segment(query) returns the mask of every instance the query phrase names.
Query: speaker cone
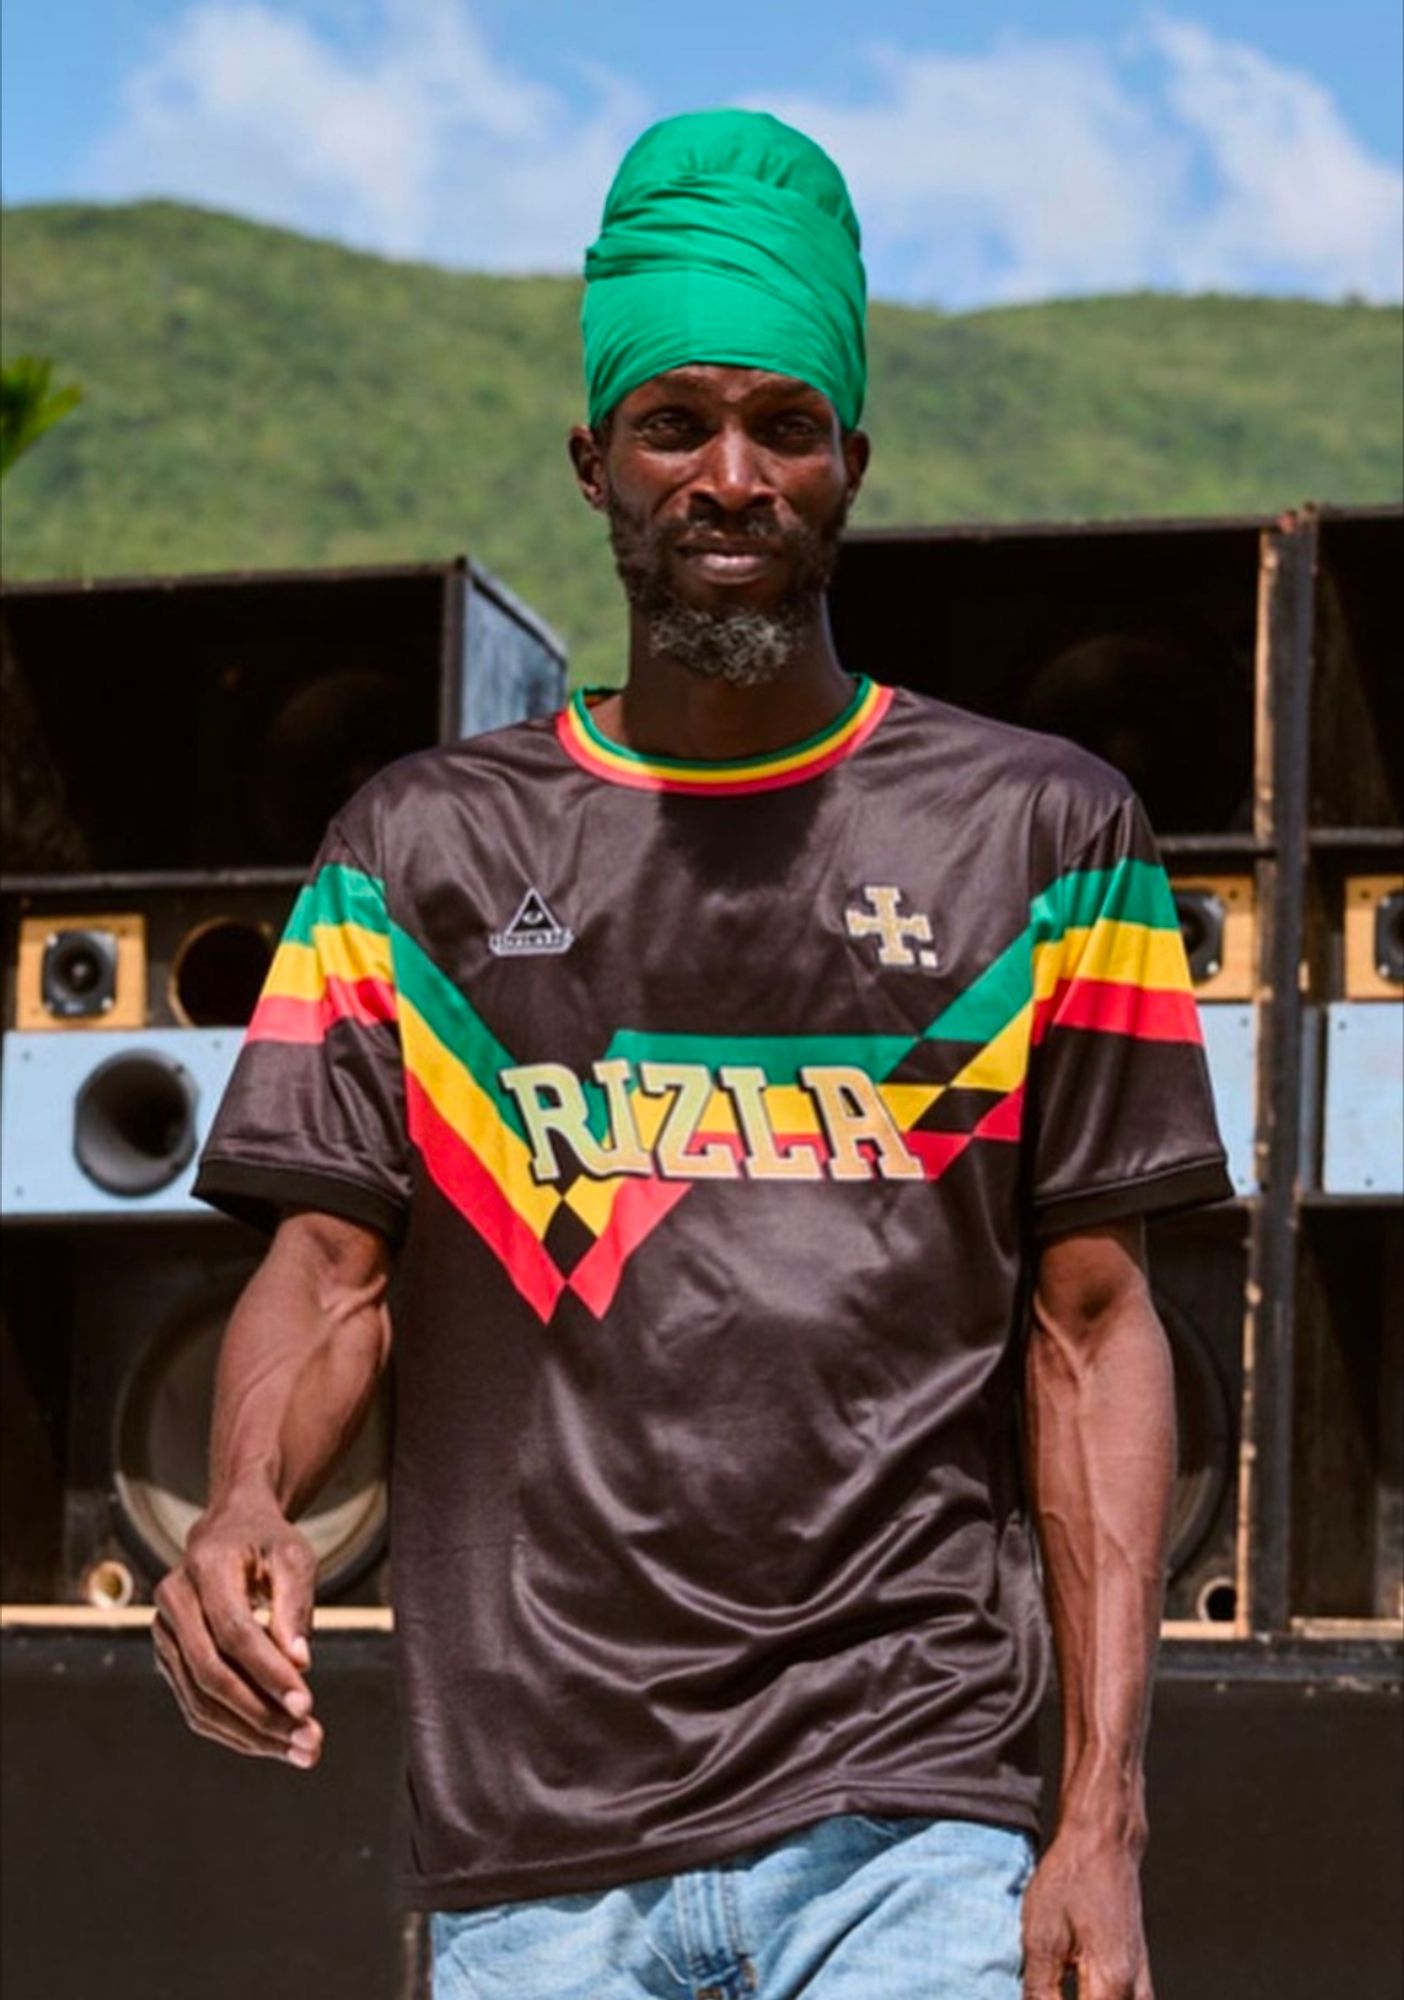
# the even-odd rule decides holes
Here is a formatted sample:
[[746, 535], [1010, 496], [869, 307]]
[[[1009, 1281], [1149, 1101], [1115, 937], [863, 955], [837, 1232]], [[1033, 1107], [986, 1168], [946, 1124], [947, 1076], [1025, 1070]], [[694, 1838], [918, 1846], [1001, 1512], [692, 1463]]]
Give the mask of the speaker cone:
[[1216, 1521], [1234, 1475], [1234, 1429], [1227, 1392], [1209, 1344], [1187, 1316], [1157, 1290], [1154, 1303], [1170, 1344], [1173, 1362], [1178, 1443], [1178, 1465], [1169, 1526], [1168, 1571], [1172, 1579], [1180, 1575], [1200, 1551]]
[[1218, 648], [1187, 648], [1174, 641], [1133, 634], [1107, 634], [1074, 645], [1040, 667], [1027, 686], [1015, 718], [1028, 727], [1067, 737], [1116, 766], [1131, 780], [1158, 831], [1167, 832], [1227, 828], [1234, 824], [1244, 800], [1252, 710], [1245, 708], [1237, 665]]
[[[154, 1566], [162, 1570], [179, 1561], [190, 1529], [205, 1508], [208, 1494], [208, 1446], [218, 1352], [237, 1292], [201, 1300], [158, 1332], [147, 1345], [122, 1388], [115, 1414], [114, 1482], [124, 1522]], [[381, 1389], [347, 1454], [297, 1523], [317, 1554], [319, 1588], [328, 1593], [346, 1585], [381, 1551], [385, 1533], [389, 1444], [388, 1399]]]
[[422, 745], [423, 738], [401, 684], [385, 671], [358, 667], [324, 675], [293, 692], [273, 718], [264, 742], [252, 798], [269, 850], [302, 859], [315, 848], [328, 822], [362, 784], [391, 761]]

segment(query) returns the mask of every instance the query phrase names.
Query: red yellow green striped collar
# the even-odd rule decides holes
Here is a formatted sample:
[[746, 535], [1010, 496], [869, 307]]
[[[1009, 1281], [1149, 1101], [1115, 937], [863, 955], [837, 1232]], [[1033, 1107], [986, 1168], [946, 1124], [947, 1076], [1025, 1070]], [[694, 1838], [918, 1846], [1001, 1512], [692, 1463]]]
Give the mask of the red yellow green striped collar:
[[641, 753], [614, 743], [601, 733], [589, 712], [592, 698], [598, 700], [609, 689], [578, 690], [556, 721], [559, 737], [568, 754], [592, 774], [635, 789], [713, 796], [754, 792], [796, 784], [820, 775], [857, 750], [874, 731], [889, 707], [894, 690], [860, 675], [852, 699], [826, 728], [798, 743], [754, 757], [708, 761], [687, 760]]

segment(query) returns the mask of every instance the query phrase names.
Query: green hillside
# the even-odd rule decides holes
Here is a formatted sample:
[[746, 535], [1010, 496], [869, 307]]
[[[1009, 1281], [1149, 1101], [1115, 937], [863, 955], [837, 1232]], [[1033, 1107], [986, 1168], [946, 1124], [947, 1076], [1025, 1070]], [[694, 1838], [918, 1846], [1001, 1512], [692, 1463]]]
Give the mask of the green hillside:
[[[503, 279], [394, 262], [169, 202], [122, 207], [44, 206], [7, 212], [2, 351], [47, 353], [86, 390], [84, 403], [6, 481], [4, 560], [9, 577], [429, 559], [468, 548], [549, 617], [570, 641], [576, 677], [618, 678], [622, 621], [601, 525], [575, 495], [563, 441], [580, 408], [575, 284], [565, 279]], [[879, 306], [873, 310], [870, 427], [876, 452], [859, 524], [1268, 511], [1310, 498], [1346, 503], [1397, 501], [1404, 489], [1399, 310], [1218, 296], [1188, 299], [1144, 294], [954, 315]]]

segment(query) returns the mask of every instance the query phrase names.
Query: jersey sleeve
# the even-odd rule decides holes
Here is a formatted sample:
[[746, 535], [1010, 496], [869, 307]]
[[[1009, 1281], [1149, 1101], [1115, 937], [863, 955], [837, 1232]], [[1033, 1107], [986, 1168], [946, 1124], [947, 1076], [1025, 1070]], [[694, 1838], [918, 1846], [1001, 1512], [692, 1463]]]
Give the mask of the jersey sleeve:
[[1033, 913], [1032, 1188], [1035, 1233], [1049, 1235], [1130, 1216], [1218, 1201], [1233, 1194], [1213, 1104], [1198, 1015], [1172, 893], [1143, 810], [1129, 793], [1074, 859], [1035, 900]]
[[403, 1232], [411, 1190], [391, 938], [383, 881], [362, 863], [337, 825], [332, 825], [291, 913], [199, 1163], [194, 1194], [220, 1210], [269, 1231], [288, 1207], [312, 1208], [376, 1228], [394, 1240]]

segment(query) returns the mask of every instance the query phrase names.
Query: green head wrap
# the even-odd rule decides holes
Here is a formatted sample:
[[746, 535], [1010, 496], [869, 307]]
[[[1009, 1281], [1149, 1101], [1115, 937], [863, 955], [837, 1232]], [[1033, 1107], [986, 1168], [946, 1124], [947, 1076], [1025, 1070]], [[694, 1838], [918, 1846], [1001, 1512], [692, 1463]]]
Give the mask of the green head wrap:
[[595, 425], [624, 395], [659, 373], [690, 362], [758, 367], [805, 381], [828, 397], [846, 428], [859, 422], [866, 387], [865, 288], [858, 223], [839, 169], [817, 143], [766, 113], [719, 110], [677, 116], [648, 129], [626, 154], [607, 197], [599, 240], [587, 251], [582, 319], [589, 419]]

